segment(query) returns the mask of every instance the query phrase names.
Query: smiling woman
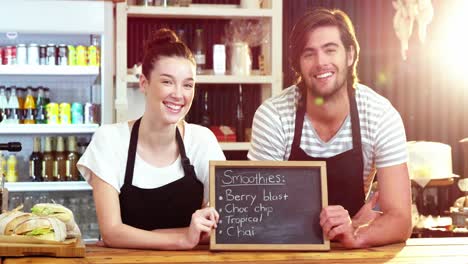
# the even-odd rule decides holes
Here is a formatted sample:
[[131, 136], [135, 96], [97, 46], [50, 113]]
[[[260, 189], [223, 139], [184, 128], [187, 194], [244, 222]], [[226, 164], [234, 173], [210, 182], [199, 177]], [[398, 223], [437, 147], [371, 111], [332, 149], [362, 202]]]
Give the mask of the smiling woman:
[[190, 61], [184, 58], [176, 57], [163, 57], [153, 64], [156, 66], [147, 78], [144, 74], [140, 76], [140, 87], [142, 91], [147, 97], [146, 112], [150, 117], [154, 117], [158, 116], [160, 118], [151, 118], [161, 122], [159, 125], [164, 126], [172, 123], [176, 123], [188, 113], [194, 96], [194, 85], [195, 65]]
[[96, 132], [88, 148], [78, 163], [78, 168], [93, 188], [93, 192], [100, 229], [105, 245], [110, 247], [164, 249], [190, 249], [207, 238], [211, 229], [216, 227], [219, 215], [213, 208], [207, 207], [208, 196], [209, 160], [225, 160], [224, 155], [212, 132], [204, 127], [186, 123], [183, 119], [189, 110], [193, 100], [195, 89], [195, 62], [191, 52], [184, 43], [179, 40], [173, 31], [166, 29], [160, 29], [151, 36], [145, 47], [142, 70], [139, 83], [146, 100], [145, 112], [139, 120], [103, 126]]

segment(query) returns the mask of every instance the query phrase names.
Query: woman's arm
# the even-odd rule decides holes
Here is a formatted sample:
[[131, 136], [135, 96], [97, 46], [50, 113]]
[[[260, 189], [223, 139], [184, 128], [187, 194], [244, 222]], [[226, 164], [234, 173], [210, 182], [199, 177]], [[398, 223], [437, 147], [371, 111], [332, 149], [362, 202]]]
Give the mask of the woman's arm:
[[89, 182], [93, 188], [93, 193], [100, 230], [105, 245], [109, 247], [124, 248], [158, 249], [169, 250], [184, 250], [193, 248], [199, 243], [201, 234], [210, 232], [216, 225], [219, 216], [213, 208], [206, 208], [196, 211], [192, 216], [190, 227], [182, 228], [164, 229], [149, 231], [136, 228], [122, 223], [120, 211], [119, 193], [111, 186], [102, 180], [93, 173], [91, 173], [92, 176]]

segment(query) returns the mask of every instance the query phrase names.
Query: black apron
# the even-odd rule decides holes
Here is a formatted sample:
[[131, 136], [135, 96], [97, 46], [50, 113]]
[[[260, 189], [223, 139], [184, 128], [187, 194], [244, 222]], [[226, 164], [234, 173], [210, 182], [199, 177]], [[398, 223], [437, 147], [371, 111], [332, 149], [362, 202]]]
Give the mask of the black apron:
[[350, 216], [354, 216], [363, 205], [365, 198], [363, 184], [363, 161], [361, 139], [359, 116], [355, 96], [355, 92], [353, 88], [348, 88], [348, 94], [350, 105], [351, 122], [353, 146], [352, 149], [332, 157], [326, 158], [308, 156], [300, 147], [304, 118], [306, 111], [306, 104], [297, 108], [296, 114], [294, 139], [291, 148], [291, 154], [288, 160], [317, 161], [326, 161], [328, 192], [328, 201], [329, 205], [341, 205], [348, 211]]
[[[177, 128], [176, 131], [176, 138], [181, 158], [184, 174], [182, 178], [166, 185], [153, 189], [144, 189], [133, 186], [132, 184], [139, 129], [141, 118], [139, 118], [132, 127], [125, 175], [125, 180], [119, 195], [122, 223], [145, 230], [186, 227], [190, 225], [192, 213], [201, 208], [203, 199], [203, 185], [197, 178], [194, 169], [186, 155], [183, 141]], [[148, 177], [160, 177], [160, 175], [148, 175]]]

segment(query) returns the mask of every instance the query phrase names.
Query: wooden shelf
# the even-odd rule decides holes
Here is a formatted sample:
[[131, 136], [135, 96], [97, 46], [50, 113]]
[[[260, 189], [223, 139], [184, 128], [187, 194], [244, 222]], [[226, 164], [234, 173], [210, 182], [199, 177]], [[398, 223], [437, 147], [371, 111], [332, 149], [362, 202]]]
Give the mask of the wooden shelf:
[[[200, 20], [215, 19], [225, 20], [240, 19], [261, 19], [269, 32], [266, 42], [261, 43], [261, 53], [264, 57], [264, 68], [267, 75], [262, 75], [256, 70], [249, 76], [233, 76], [228, 72], [224, 75], [214, 75], [212, 69], [205, 70], [204, 74], [196, 75], [196, 83], [203, 84], [223, 85], [228, 84], [259, 84], [251, 86], [260, 89], [260, 101], [262, 102], [271, 97], [280, 94], [283, 88], [282, 60], [283, 8], [283, 1], [269, 0], [262, 0], [262, 8], [242, 8], [238, 5], [226, 4], [192, 4], [188, 7], [165, 6], [146, 6], [128, 5], [128, 1], [119, 2], [115, 4], [115, 17], [116, 21], [115, 40], [116, 44], [115, 55], [116, 70], [115, 83], [115, 113], [117, 122], [123, 122], [140, 110], [129, 107], [130, 105], [140, 104], [142, 97], [134, 97], [132, 92], [127, 89], [138, 87], [138, 79], [133, 72], [128, 72], [128, 49], [134, 47], [127, 47], [128, 27], [129, 22], [128, 18], [142, 17], [162, 20], [169, 19], [177, 23], [182, 23], [184, 19], [196, 19]], [[222, 143], [224, 150], [248, 150], [248, 143]]]
[[[240, 84], [238, 83], [247, 84], [270, 84], [274, 81], [271, 75], [252, 75], [246, 76], [224, 75], [214, 75], [208, 74], [210, 75], [196, 75], [196, 83], [205, 84]], [[126, 79], [128, 84], [133, 87], [138, 85], [139, 79], [134, 75], [128, 74]]]
[[227, 151], [244, 151], [249, 150], [250, 144], [249, 142], [219, 142], [222, 149], [222, 150]]
[[85, 191], [92, 190], [91, 186], [85, 181], [73, 181], [69, 182], [21, 182], [5, 183], [5, 187], [7, 188], [9, 192], [21, 192], [44, 191]]
[[270, 9], [248, 9], [240, 8], [236, 5], [227, 5], [197, 4], [193, 4], [188, 7], [169, 7], [151, 6], [147, 7], [143, 6], [136, 6], [130, 5], [127, 9], [127, 17], [147, 17], [170, 18], [195, 18], [218, 19], [248, 18], [264, 18], [266, 17], [271, 18], [274, 12]]
[[29, 135], [38, 134], [90, 134], [95, 132], [99, 126], [98, 124], [78, 124], [60, 125], [38, 124], [0, 124], [0, 135], [26, 134], [31, 134]]
[[0, 75], [74, 75], [78, 76], [83, 75], [99, 75], [99, 67], [95, 66], [67, 66], [45, 65], [0, 65]]

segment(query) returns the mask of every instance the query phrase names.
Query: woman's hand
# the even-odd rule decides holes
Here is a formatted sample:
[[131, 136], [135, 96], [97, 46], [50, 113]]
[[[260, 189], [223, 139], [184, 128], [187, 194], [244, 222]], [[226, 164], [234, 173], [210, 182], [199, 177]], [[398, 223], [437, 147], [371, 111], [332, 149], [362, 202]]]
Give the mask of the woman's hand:
[[217, 227], [217, 224], [219, 219], [219, 215], [215, 209], [211, 207], [205, 207], [207, 208], [200, 209], [196, 211], [192, 214], [191, 222], [186, 234], [186, 247], [190, 249], [198, 245], [203, 235], [208, 235], [212, 229]]

